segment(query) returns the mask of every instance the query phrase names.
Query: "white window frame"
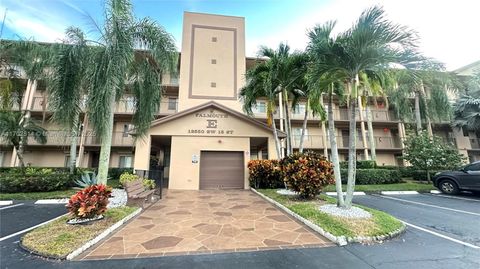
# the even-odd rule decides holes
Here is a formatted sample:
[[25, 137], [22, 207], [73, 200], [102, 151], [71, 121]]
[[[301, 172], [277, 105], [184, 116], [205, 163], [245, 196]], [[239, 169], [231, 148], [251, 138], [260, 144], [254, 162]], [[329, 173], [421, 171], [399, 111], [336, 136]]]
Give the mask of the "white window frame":
[[[133, 156], [131, 155], [120, 155], [119, 158], [119, 166], [117, 167], [122, 168], [132, 168], [133, 166]], [[126, 160], [126, 158], [130, 158], [129, 165], [129, 166], [122, 165], [122, 161], [122, 159]], [[123, 162], [125, 165], [126, 163], [126, 161]]]

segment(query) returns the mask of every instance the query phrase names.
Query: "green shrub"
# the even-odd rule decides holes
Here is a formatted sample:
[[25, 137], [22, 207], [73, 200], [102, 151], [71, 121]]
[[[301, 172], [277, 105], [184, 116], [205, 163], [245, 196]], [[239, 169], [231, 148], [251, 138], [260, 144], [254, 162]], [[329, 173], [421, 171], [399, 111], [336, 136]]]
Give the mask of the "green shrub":
[[23, 192], [43, 192], [59, 190], [64, 190], [71, 186], [73, 181], [73, 176], [65, 172], [58, 172], [41, 169], [37, 171], [29, 170], [28, 173], [24, 171], [16, 169], [8, 172], [2, 172], [0, 175], [0, 192], [8, 193]]
[[321, 192], [324, 186], [334, 183], [333, 166], [325, 157], [318, 153], [308, 151], [304, 153], [295, 153], [282, 159], [280, 163], [283, 171], [284, 179], [288, 187], [294, 191], [299, 193], [302, 198], [313, 198]]
[[[373, 169], [377, 167], [377, 165], [375, 161], [371, 160], [357, 160], [356, 163], [356, 168], [359, 169]], [[348, 161], [344, 161], [340, 162], [340, 168], [343, 169], [348, 169]]]
[[282, 175], [282, 171], [278, 160], [251, 160], [248, 164], [249, 174], [249, 178], [250, 186], [256, 188], [277, 188], [284, 187], [284, 184]]
[[[401, 178], [399, 170], [377, 169], [357, 169], [356, 172], [356, 181], [355, 181], [357, 185], [382, 184], [388, 184], [397, 183], [401, 182]], [[341, 169], [342, 183], [347, 184], [347, 178], [348, 169]]]
[[[141, 179], [138, 175], [132, 173], [126, 172], [124, 172], [124, 173], [120, 175], [120, 183], [124, 186], [127, 184], [125, 183], [131, 182], [136, 180]], [[143, 178], [143, 184], [146, 189], [154, 189], [156, 186], [155, 181], [151, 179], [145, 178]]]
[[121, 175], [126, 172], [131, 173], [133, 173], [133, 168], [109, 168], [108, 173], [108, 178], [114, 180], [119, 180]]
[[409, 177], [407, 178], [412, 178], [415, 172], [415, 171], [414, 167], [409, 166], [407, 167], [400, 167], [399, 170], [400, 174], [402, 178]]

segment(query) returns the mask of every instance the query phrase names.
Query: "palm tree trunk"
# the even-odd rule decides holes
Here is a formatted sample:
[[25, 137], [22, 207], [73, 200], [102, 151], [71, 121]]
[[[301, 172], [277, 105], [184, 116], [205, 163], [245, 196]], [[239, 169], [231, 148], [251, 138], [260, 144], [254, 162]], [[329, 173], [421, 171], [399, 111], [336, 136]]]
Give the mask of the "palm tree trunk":
[[365, 124], [363, 115], [362, 110], [362, 101], [360, 96], [356, 99], [358, 99], [359, 117], [360, 121], [360, 125], [362, 142], [364, 149], [364, 154], [365, 160], [367, 160], [369, 159], [368, 148], [368, 144], [365, 132]]
[[74, 120], [73, 125], [71, 130], [71, 134], [70, 153], [70, 162], [69, 166], [70, 174], [74, 174], [75, 172], [76, 165], [77, 147], [78, 133], [79, 127], [79, 123], [78, 114], [77, 116]]
[[302, 153], [303, 153], [303, 146], [305, 133], [307, 125], [308, 117], [308, 100], [307, 100], [305, 108], [304, 118], [303, 123], [302, 129], [299, 146], [299, 152]]
[[356, 106], [357, 100], [356, 96], [357, 86], [357, 78], [353, 82], [349, 82], [350, 86], [352, 87], [351, 96], [349, 103], [350, 114], [349, 125], [349, 140], [348, 163], [348, 169], [347, 192], [345, 202], [346, 208], [350, 208], [352, 204], [353, 194], [355, 186], [356, 162], [356, 132], [357, 134], [356, 125]]
[[339, 161], [338, 155], [338, 151], [335, 133], [335, 128], [333, 116], [333, 95], [332, 93], [333, 89], [330, 89], [329, 94], [328, 109], [327, 113], [328, 123], [329, 138], [331, 147], [331, 160], [334, 166], [334, 173], [336, 185], [337, 199], [337, 206], [341, 207], [345, 207], [344, 196], [343, 196], [341, 176]]
[[287, 155], [289, 155], [292, 153], [293, 153], [292, 147], [291, 126], [291, 121], [290, 116], [289, 105], [288, 96], [286, 91], [285, 89], [282, 91], [284, 95], [283, 98], [284, 98], [285, 118], [285, 127], [287, 135]]
[[115, 93], [112, 93], [110, 104], [109, 121], [108, 119], [107, 125], [105, 129], [105, 133], [101, 135], [101, 146], [99, 160], [98, 174], [97, 176], [98, 180], [98, 184], [102, 184], [106, 185], [107, 183], [108, 172], [110, 159], [111, 147], [112, 140], [113, 124], [114, 117], [115, 101]]
[[376, 161], [376, 148], [374, 135], [373, 131], [372, 120], [372, 111], [371, 111], [369, 106], [367, 104], [366, 109], [367, 123], [369, 136], [371, 156], [371, 160]]
[[79, 167], [81, 167], [83, 162], [84, 148], [84, 147], [86, 136], [88, 129], [88, 116], [85, 112], [83, 123], [83, 127], [80, 138], [79, 150], [77, 162], [76, 166]]
[[274, 135], [276, 150], [278, 160], [279, 159], [281, 158], [281, 149], [280, 142], [278, 136], [278, 132], [277, 132], [275, 120], [273, 116], [273, 111], [270, 111], [270, 112], [272, 119], [272, 123], [273, 135]]
[[416, 126], [417, 134], [419, 134], [422, 130], [421, 116], [420, 109], [420, 99], [419, 92], [417, 91], [415, 91], [415, 112]]
[[23, 150], [21, 150], [21, 145], [15, 147], [16, 155], [19, 161], [20, 167], [23, 169], [25, 166], [23, 155]]
[[[283, 92], [279, 92], [281, 93], [278, 93], [279, 113], [279, 121], [280, 129], [281, 131], [285, 131], [284, 125], [285, 121], [284, 117], [284, 113], [283, 108], [284, 110], [283, 101], [283, 96], [282, 98]], [[284, 138], [281, 142], [281, 155], [279, 155], [279, 158], [283, 158], [285, 153], [286, 147], [285, 145], [286, 141]]]

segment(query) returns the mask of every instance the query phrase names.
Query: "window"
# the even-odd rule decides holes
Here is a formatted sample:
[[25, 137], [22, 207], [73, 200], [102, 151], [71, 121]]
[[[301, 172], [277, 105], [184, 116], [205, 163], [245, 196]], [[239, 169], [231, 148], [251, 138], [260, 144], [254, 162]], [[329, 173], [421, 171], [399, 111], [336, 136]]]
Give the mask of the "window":
[[264, 160], [268, 160], [268, 152], [267, 148], [263, 148], [265, 149], [262, 149], [262, 159]]
[[475, 163], [477, 164], [472, 164], [465, 167], [465, 170], [468, 171], [480, 172], [480, 163]]
[[177, 98], [168, 98], [168, 110], [171, 110], [176, 111], [177, 109]]
[[217, 60], [215, 59], [211, 59], [211, 64], [216, 64], [217, 62]]
[[299, 114], [303, 115], [305, 112], [306, 107], [305, 104], [297, 104], [294, 109], [294, 114]]
[[212, 37], [211, 41], [212, 39], [212, 42], [217, 42], [217, 37]]
[[257, 101], [255, 108], [255, 112], [260, 113], [266, 113], [266, 102], [262, 101]]
[[122, 136], [124, 137], [128, 137], [130, 130], [133, 129], [133, 125], [131, 124], [125, 124], [123, 125], [123, 129]]
[[132, 160], [133, 160], [132, 156], [120, 156], [119, 163], [119, 168], [131, 168], [132, 166]]
[[128, 96], [130, 97], [125, 98], [125, 102], [126, 112], [133, 112], [135, 103], [134, 102], [134, 98], [132, 96]]
[[214, 88], [216, 87], [216, 82], [211, 82], [211, 87]]

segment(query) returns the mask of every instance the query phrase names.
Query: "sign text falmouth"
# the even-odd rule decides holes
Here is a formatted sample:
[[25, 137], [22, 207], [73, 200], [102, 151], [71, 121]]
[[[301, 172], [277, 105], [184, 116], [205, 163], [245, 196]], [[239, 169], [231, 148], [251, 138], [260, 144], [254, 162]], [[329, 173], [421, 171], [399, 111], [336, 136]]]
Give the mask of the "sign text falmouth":
[[231, 135], [233, 134], [233, 130], [229, 130], [221, 129], [218, 119], [225, 119], [229, 118], [229, 115], [224, 113], [206, 112], [200, 112], [195, 114], [196, 119], [197, 118], [205, 118], [206, 122], [205, 127], [204, 127], [197, 129], [189, 129], [188, 132], [190, 134], [214, 134], [227, 135]]

